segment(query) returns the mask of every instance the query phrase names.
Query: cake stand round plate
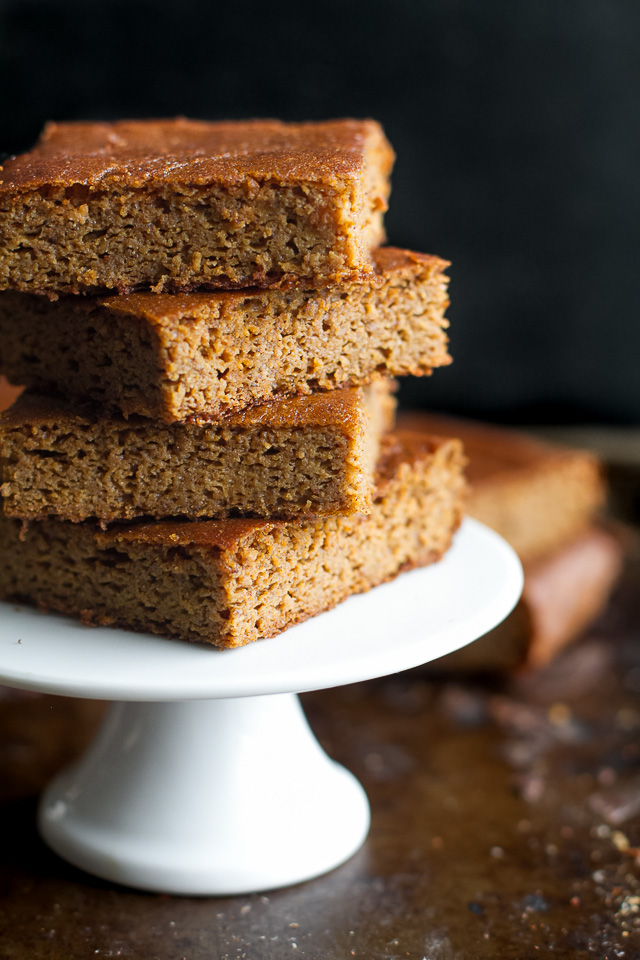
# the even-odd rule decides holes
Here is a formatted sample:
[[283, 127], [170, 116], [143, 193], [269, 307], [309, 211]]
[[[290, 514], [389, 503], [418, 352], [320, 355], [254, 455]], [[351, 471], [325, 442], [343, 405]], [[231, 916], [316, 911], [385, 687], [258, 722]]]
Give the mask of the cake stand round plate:
[[522, 570], [516, 555], [500, 537], [479, 523], [466, 518], [448, 554], [437, 564], [411, 572], [272, 638], [229, 651], [120, 630], [87, 627], [67, 618], [9, 604], [0, 604], [0, 683], [29, 690], [115, 701], [94, 744], [79, 762], [55, 778], [42, 799], [39, 816], [40, 830], [52, 849], [74, 864], [109, 880], [149, 890], [202, 895], [246, 893], [295, 883], [326, 872], [350, 857], [365, 840], [369, 824], [368, 801], [355, 777], [327, 757], [309, 729], [296, 694], [383, 676], [426, 663], [471, 642], [501, 622], [516, 603], [522, 589]]

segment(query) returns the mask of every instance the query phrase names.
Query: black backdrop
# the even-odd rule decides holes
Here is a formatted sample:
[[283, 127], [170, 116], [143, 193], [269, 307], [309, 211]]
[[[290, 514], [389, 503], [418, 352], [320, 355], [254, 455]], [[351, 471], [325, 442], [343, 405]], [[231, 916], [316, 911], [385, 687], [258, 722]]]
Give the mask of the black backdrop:
[[428, 379], [409, 381], [402, 392], [407, 402], [508, 421], [640, 422], [638, 294], [640, 290], [640, 3], [636, 0], [413, 0], [295, 3], [122, 0], [0, 0], [1, 150], [15, 153], [30, 146], [45, 120], [185, 115], [207, 118], [275, 116], [290, 119], [372, 115], [382, 121], [398, 153], [387, 233], [393, 243], [443, 255], [452, 261], [451, 341], [455, 364]]

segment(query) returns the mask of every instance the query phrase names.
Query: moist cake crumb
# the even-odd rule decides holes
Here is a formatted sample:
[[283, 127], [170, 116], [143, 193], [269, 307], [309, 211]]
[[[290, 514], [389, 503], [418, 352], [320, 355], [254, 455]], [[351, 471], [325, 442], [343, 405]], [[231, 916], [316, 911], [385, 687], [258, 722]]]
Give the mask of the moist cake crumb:
[[361, 593], [409, 569], [435, 561], [447, 550], [461, 517], [464, 486], [461, 442], [401, 431], [386, 437], [378, 466], [376, 495], [370, 515], [339, 516], [305, 521], [228, 520], [218, 521], [163, 521], [116, 526], [103, 533], [93, 522], [75, 524], [53, 519], [29, 522], [21, 540], [21, 522], [1, 515], [0, 597], [30, 601], [48, 609], [81, 617], [87, 621], [233, 648], [272, 635], [336, 605], [352, 594]]
[[103, 523], [140, 517], [224, 518], [234, 516], [285, 518], [370, 511], [381, 435], [393, 426], [395, 402], [389, 380], [380, 380], [365, 388], [347, 388], [308, 396], [273, 400], [225, 419], [167, 424], [134, 416], [128, 418], [26, 391], [0, 418], [0, 460], [5, 514], [27, 520], [52, 516], [76, 522], [95, 517]]
[[384, 241], [383, 214], [387, 206], [393, 152], [379, 124], [369, 119], [292, 124], [263, 120], [212, 123], [178, 118], [165, 120], [48, 124], [36, 146], [29, 153], [8, 159], [0, 173], [0, 235], [3, 251], [0, 267], [0, 288], [50, 295], [114, 289], [121, 293], [143, 288], [169, 292], [209, 288], [267, 287], [305, 282], [324, 283], [371, 274], [370, 250]]
[[136, 294], [109, 298], [67, 297], [51, 303], [44, 298], [8, 292], [0, 293], [0, 371], [15, 383], [56, 391], [73, 399], [91, 399], [121, 411], [169, 422], [196, 416], [217, 417], [276, 396], [308, 393], [365, 383], [378, 376], [427, 375], [433, 368], [448, 364], [445, 310], [448, 304], [446, 262], [435, 257], [392, 248], [382, 248], [374, 253], [375, 271], [372, 279], [317, 289], [226, 292], [173, 295]]

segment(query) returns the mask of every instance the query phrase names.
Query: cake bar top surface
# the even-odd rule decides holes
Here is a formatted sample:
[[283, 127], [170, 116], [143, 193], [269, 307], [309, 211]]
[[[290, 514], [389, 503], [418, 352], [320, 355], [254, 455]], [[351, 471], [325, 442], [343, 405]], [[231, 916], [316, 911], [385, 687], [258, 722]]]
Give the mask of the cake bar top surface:
[[134, 188], [154, 183], [203, 185], [214, 182], [232, 185], [252, 179], [330, 183], [360, 175], [365, 165], [365, 143], [368, 137], [377, 136], [384, 145], [389, 170], [393, 161], [393, 153], [376, 121], [347, 119], [313, 123], [285, 123], [274, 120], [208, 122], [179, 118], [162, 120], [122, 121], [110, 123], [48, 123], [35, 147], [30, 152], [6, 161], [0, 180], [0, 193], [38, 189], [49, 184], [63, 186], [123, 183]]
[[[157, 547], [192, 546], [209, 549], [227, 550], [232, 549], [259, 530], [268, 531], [287, 521], [240, 519], [229, 519], [221, 521], [165, 521], [137, 524], [126, 527], [115, 527], [100, 535], [102, 544], [106, 544], [110, 541], [142, 543]], [[383, 499], [392, 481], [401, 481], [405, 470], [409, 471], [418, 464], [427, 465], [438, 455], [451, 450], [460, 458], [460, 445], [458, 441], [439, 437], [431, 437], [418, 431], [398, 430], [383, 439], [381, 455], [377, 465], [376, 484], [376, 500]]]

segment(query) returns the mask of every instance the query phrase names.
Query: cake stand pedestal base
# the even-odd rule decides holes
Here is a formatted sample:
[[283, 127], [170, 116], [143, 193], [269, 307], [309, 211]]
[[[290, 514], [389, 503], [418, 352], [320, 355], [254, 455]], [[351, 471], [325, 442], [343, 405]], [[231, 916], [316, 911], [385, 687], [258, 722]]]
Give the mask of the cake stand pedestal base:
[[327, 757], [310, 731], [296, 694], [348, 684], [403, 671], [447, 654], [492, 629], [513, 607], [522, 589], [522, 568], [513, 550], [491, 531], [467, 518], [441, 562], [406, 574], [269, 639], [228, 651], [122, 630], [88, 627], [71, 619], [5, 603], [0, 605], [0, 683], [43, 692], [115, 701], [96, 742], [75, 766], [58, 776], [46, 792], [39, 811], [40, 830], [47, 843], [66, 860], [105, 879], [148, 890], [191, 895], [241, 894], [298, 883], [334, 868], [351, 856], [366, 838], [370, 815], [364, 791], [353, 776]]
[[180, 894], [242, 894], [296, 883], [326, 872], [349, 858], [361, 846], [369, 827], [369, 806], [363, 789], [350, 773], [329, 758], [314, 738], [295, 693], [270, 696], [173, 703], [116, 703], [111, 707], [97, 739], [81, 761], [55, 779], [42, 798], [39, 814], [40, 831], [48, 844], [66, 860], [102, 878], [143, 889]]

